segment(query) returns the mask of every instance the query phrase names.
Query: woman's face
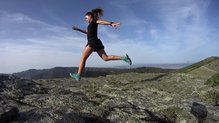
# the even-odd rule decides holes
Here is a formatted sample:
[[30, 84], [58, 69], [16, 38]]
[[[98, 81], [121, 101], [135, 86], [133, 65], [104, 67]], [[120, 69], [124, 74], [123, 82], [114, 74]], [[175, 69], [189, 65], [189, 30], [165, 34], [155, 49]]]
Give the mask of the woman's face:
[[85, 18], [86, 22], [89, 23], [92, 21], [91, 15], [86, 15]]

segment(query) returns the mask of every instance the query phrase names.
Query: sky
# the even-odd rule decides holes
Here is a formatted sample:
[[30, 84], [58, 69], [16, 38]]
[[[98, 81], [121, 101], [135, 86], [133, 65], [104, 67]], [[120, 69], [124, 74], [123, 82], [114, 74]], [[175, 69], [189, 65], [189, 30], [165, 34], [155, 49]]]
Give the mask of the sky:
[[[88, 24], [85, 21], [84, 17], [85, 13], [96, 7], [101, 7], [104, 11], [104, 16], [100, 19], [116, 22], [121, 22], [121, 26], [116, 28], [110, 26], [102, 25], [98, 25], [98, 35], [104, 44], [107, 55], [115, 55], [122, 56], [127, 53], [133, 61], [133, 65], [142, 64], [156, 64], [179, 63], [191, 63], [199, 61], [211, 56], [219, 56], [219, 15], [219, 0], [0, 0], [0, 73], [9, 73], [18, 72], [30, 69], [45, 69], [59, 66], [64, 67], [78, 67], [82, 52], [87, 42], [86, 35], [72, 30], [72, 26], [77, 26], [85, 30]], [[86, 63], [86, 67], [100, 67], [129, 66], [124, 61], [111, 61], [105, 62], [94, 52], [88, 59]]]

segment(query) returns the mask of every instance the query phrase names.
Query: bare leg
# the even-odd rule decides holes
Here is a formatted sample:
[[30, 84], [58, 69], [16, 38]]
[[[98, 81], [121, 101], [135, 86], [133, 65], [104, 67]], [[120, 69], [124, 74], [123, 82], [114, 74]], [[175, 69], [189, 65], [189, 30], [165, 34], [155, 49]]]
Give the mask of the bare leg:
[[81, 74], [85, 66], [87, 58], [88, 58], [93, 51], [93, 49], [88, 45], [84, 48], [80, 62], [79, 69], [78, 70], [78, 74]]
[[97, 51], [98, 55], [105, 61], [114, 60], [122, 60], [122, 57], [120, 56], [114, 56], [112, 55], [108, 56], [105, 51], [104, 49], [101, 49]]

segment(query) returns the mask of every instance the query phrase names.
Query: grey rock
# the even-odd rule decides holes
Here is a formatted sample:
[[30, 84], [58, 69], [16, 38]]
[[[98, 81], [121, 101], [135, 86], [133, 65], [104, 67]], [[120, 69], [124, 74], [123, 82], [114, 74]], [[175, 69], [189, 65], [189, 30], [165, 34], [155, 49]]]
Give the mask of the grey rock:
[[191, 113], [195, 116], [197, 117], [195, 118], [197, 118], [199, 122], [203, 122], [205, 119], [206, 121], [206, 119], [208, 112], [206, 106], [198, 103], [196, 102], [195, 101], [192, 105], [191, 109]]

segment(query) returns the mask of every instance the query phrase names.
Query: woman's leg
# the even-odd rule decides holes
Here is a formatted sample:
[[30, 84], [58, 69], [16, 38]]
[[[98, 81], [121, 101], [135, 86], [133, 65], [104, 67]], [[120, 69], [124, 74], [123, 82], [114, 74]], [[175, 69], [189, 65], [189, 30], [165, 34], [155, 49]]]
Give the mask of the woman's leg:
[[88, 58], [93, 51], [93, 49], [88, 45], [84, 48], [80, 62], [79, 69], [78, 70], [78, 74], [81, 74], [85, 66], [87, 58]]
[[112, 55], [108, 56], [105, 51], [104, 49], [101, 49], [97, 51], [98, 55], [105, 61], [114, 60], [122, 60], [130, 65], [132, 64], [132, 61], [131, 60], [127, 54], [124, 56], [114, 56]]
[[114, 60], [122, 60], [122, 57], [120, 56], [116, 56], [112, 55], [108, 56], [105, 51], [104, 49], [101, 49], [97, 51], [98, 55], [105, 61]]

